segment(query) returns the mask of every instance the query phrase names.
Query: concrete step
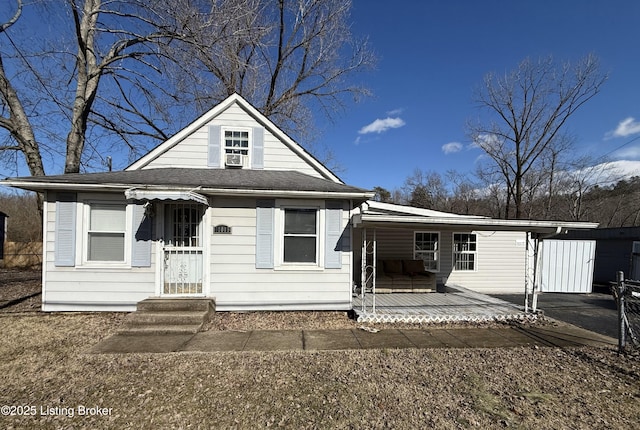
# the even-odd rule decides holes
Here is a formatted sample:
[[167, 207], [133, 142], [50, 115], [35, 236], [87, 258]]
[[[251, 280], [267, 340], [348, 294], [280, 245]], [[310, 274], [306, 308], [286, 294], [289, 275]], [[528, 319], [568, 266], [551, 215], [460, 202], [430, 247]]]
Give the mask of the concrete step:
[[149, 325], [153, 324], [164, 325], [193, 325], [202, 324], [208, 321], [208, 314], [205, 312], [190, 312], [178, 311], [156, 312], [139, 311], [134, 313], [129, 314], [126, 319], [127, 324], [132, 325]]
[[167, 325], [152, 324], [148, 325], [143, 325], [129, 326], [118, 332], [118, 334], [125, 335], [157, 335], [180, 334], [194, 334], [200, 331], [202, 327], [202, 324], [192, 325], [180, 324], [182, 325]]
[[119, 334], [130, 335], [138, 335], [147, 334], [151, 335], [172, 334], [193, 334], [201, 330], [210, 319], [215, 310], [215, 301], [210, 298], [157, 298], [153, 297], [137, 303], [137, 312], [129, 314], [125, 320], [125, 325]]
[[137, 303], [137, 310], [140, 311], [153, 312], [176, 311], [202, 311], [211, 312], [215, 311], [215, 301], [210, 298], [171, 298], [171, 299], [156, 297], [152, 297]]

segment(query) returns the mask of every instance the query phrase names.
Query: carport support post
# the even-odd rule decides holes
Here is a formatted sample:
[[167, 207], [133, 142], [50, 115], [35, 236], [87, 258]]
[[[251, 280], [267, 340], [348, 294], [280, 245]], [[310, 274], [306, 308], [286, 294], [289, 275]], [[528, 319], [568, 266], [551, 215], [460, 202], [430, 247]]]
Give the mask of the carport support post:
[[524, 311], [528, 313], [531, 306], [531, 312], [536, 312], [537, 308], [537, 296], [539, 287], [538, 284], [539, 263], [540, 261], [538, 257], [540, 239], [530, 232], [526, 232], [526, 236], [525, 265], [526, 269], [525, 280]]
[[[361, 270], [361, 284], [362, 306], [362, 311], [366, 313], [366, 297], [367, 287], [371, 285], [371, 313], [375, 314], [376, 300], [376, 279], [377, 249], [376, 230], [374, 227], [373, 232], [372, 239], [368, 239], [368, 232], [367, 228], [364, 228], [362, 234]], [[371, 262], [369, 265], [369, 259]]]

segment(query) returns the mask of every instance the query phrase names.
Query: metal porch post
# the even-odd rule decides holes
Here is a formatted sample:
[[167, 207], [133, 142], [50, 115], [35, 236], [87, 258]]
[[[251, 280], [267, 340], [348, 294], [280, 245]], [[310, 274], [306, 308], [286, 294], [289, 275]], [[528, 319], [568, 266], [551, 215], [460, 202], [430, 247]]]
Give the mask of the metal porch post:
[[[373, 238], [370, 242], [367, 235], [367, 229], [364, 227], [362, 235], [361, 269], [361, 281], [362, 309], [363, 313], [366, 313], [366, 295], [370, 285], [371, 299], [371, 312], [375, 314], [375, 292], [376, 258], [376, 229], [373, 230]], [[371, 258], [371, 263], [368, 262]]]

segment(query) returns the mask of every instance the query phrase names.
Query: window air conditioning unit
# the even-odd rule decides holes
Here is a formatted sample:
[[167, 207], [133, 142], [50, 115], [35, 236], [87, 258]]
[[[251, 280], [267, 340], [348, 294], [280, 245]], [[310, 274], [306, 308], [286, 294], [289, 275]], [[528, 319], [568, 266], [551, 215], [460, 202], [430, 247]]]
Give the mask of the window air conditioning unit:
[[244, 156], [241, 154], [225, 154], [226, 158], [225, 159], [225, 165], [231, 167], [242, 167], [244, 159], [243, 161]]

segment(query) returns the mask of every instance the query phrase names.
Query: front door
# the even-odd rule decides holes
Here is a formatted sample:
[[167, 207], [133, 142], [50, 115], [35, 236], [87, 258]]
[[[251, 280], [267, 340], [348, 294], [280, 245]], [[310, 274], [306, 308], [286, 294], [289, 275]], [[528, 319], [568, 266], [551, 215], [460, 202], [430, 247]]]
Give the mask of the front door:
[[164, 219], [164, 233], [163, 256], [164, 260], [162, 290], [162, 295], [202, 295], [204, 271], [203, 258], [203, 218], [206, 207], [200, 203], [173, 203], [165, 204]]

